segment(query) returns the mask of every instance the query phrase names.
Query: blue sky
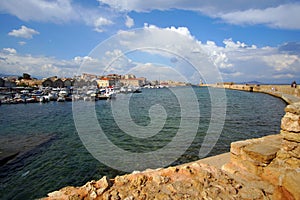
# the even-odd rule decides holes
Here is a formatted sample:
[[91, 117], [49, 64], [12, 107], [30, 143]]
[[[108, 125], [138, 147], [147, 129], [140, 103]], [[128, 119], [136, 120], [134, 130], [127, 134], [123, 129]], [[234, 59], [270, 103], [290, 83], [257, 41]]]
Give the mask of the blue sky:
[[[191, 82], [198, 82], [202, 79], [212, 81], [213, 73], [218, 73], [218, 77], [225, 81], [231, 81], [240, 82], [253, 80], [270, 83], [289, 83], [295, 80], [300, 82], [300, 2], [295, 0], [245, 1], [227, 0], [229, 1], [208, 0], [196, 1], [192, 0], [152, 1], [130, 0], [27, 0], [6, 0], [0, 2], [0, 73], [20, 75], [24, 72], [40, 77], [46, 77], [55, 75], [70, 77], [78, 72], [88, 72], [102, 74], [107, 65], [115, 60], [108, 72], [121, 73], [133, 72], [140, 76], [145, 76], [151, 80], [158, 76], [162, 79], [178, 79], [178, 73]], [[193, 53], [196, 49], [207, 56], [199, 58]], [[126, 53], [125, 50], [135, 50], [135, 53]], [[161, 50], [152, 51], [155, 46]], [[91, 52], [100, 52], [104, 55], [95, 54]], [[153, 49], [142, 49], [149, 46]], [[134, 33], [134, 37], [130, 37], [130, 33]], [[213, 64], [207, 65], [208, 60]]]

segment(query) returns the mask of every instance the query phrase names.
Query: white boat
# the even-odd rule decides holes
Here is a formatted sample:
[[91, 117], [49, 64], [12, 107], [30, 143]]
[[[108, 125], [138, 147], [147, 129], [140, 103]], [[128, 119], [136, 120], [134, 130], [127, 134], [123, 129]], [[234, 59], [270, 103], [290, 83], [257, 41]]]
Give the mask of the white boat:
[[29, 90], [21, 90], [20, 92], [23, 94], [29, 94]]
[[49, 97], [50, 101], [54, 101], [58, 99], [58, 94], [55, 92], [50, 93], [48, 95], [48, 99]]
[[25, 98], [25, 103], [32, 103], [36, 102], [36, 99], [34, 98]]
[[61, 96], [57, 98], [57, 102], [64, 102], [65, 101], [65, 97], [64, 97]]
[[68, 92], [64, 90], [61, 90], [58, 94], [58, 96], [62, 97], [66, 97], [68, 94]]
[[50, 101], [50, 97], [45, 95], [44, 96], [40, 96], [39, 98], [39, 102], [46, 103], [44, 102], [49, 102]]
[[112, 99], [116, 98], [116, 94], [113, 87], [109, 87], [105, 89], [105, 93], [104, 94], [107, 98]]

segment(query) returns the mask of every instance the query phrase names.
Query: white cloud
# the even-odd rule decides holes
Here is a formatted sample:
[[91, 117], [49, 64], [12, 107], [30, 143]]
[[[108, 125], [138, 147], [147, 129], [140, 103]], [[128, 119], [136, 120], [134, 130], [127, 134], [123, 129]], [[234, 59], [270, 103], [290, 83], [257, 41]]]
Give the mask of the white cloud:
[[299, 2], [292, 0], [281, 1], [277, 0], [262, 1], [260, 0], [246, 1], [226, 0], [228, 1], [210, 0], [192, 1], [180, 0], [166, 1], [154, 0], [150, 1], [138, 0], [97, 0], [100, 2], [108, 5], [115, 10], [122, 12], [136, 11], [137, 12], [148, 12], [154, 10], [162, 10], [179, 9], [200, 12], [210, 17], [222, 19], [224, 22], [239, 25], [246, 25], [263, 24], [272, 27], [286, 29], [300, 29], [300, 26], [297, 20], [293, 19], [300, 19], [300, 6]]
[[274, 78], [277, 79], [291, 79], [295, 78], [295, 75], [293, 74], [287, 73], [289, 74], [284, 74], [274, 75]]
[[[94, 50], [90, 56], [98, 59], [109, 65], [109, 70], [115, 70], [115, 73], [123, 73], [138, 65], [140, 63], [156, 63], [165, 66], [169, 65], [175, 70], [183, 76], [187, 77], [187, 79], [194, 75], [196, 68], [200, 68], [199, 70], [204, 75], [215, 80], [216, 76], [215, 69], [210, 68], [211, 64], [208, 63], [207, 54], [200, 47], [197, 40], [191, 35], [189, 30], [185, 27], [175, 28], [177, 27], [159, 28], [153, 25], [146, 25], [141, 29], [136, 29], [132, 31], [119, 31], [117, 35], [112, 37], [107, 41], [103, 42], [99, 47]], [[152, 73], [158, 75], [161, 71], [157, 70], [156, 71], [152, 71]], [[175, 57], [178, 62], [173, 62]], [[189, 59], [192, 62], [188, 62]]]
[[[142, 49], [142, 51], [153, 54], [159, 54], [170, 59], [169, 65], [176, 64], [181, 65], [183, 62], [171, 62], [175, 53], [179, 59], [183, 58], [188, 59], [197, 66], [202, 65], [201, 64], [201, 56], [203, 57], [207, 56], [217, 67], [225, 80], [239, 82], [255, 80], [266, 82], [289, 82], [287, 74], [293, 74], [293, 77], [297, 77], [300, 78], [300, 52], [291, 50], [298, 47], [296, 44], [282, 45], [286, 48], [278, 47], [258, 47], [254, 44], [247, 44], [241, 41], [234, 41], [231, 38], [223, 40], [224, 46], [218, 46], [214, 41], [208, 41], [204, 43], [195, 39], [186, 27], [176, 28], [177, 27], [159, 28], [155, 26], [146, 24], [142, 30], [133, 32], [123, 31], [119, 33], [122, 40], [120, 44], [132, 49], [140, 47], [143, 45], [146, 47], [155, 46], [160, 47], [156, 49]], [[173, 66], [179, 72], [183, 74], [187, 74], [187, 72], [182, 72], [188, 68], [185, 68], [183, 64], [180, 69]], [[200, 66], [201, 73], [205, 74], [207, 69]], [[164, 48], [172, 51], [170, 52], [164, 52], [163, 48], [159, 49], [165, 44]], [[166, 37], [172, 45], [165, 43]], [[171, 32], [179, 33], [174, 35], [169, 33]], [[287, 48], [290, 51], [282, 51]], [[182, 35], [185, 39], [181, 39]]]
[[134, 74], [138, 77], [145, 77], [149, 80], [153, 80], [151, 81], [158, 80], [165, 81], [173, 79], [174, 81], [174, 77], [176, 77], [176, 81], [189, 82], [188, 80], [187, 80], [179, 73], [173, 68], [169, 66], [165, 66], [160, 64], [150, 63], [137, 63], [136, 66], [129, 71], [127, 72], [130, 73]]
[[267, 56], [263, 56], [263, 60], [270, 66], [272, 67], [277, 71], [282, 71], [289, 70], [296, 71], [296, 68], [299, 68], [300, 60], [299, 56], [295, 55], [281, 54], [276, 54]]
[[264, 9], [252, 9], [240, 11], [231, 12], [223, 14], [223, 13], [216, 15], [225, 21], [225, 22], [238, 25], [251, 24], [249, 25], [258, 24], [264, 24], [271, 27], [275, 28], [292, 29], [300, 29], [300, 24], [298, 21], [293, 19], [300, 19], [300, 6], [299, 2], [294, 4], [290, 4], [280, 5], [276, 7], [271, 7]]
[[94, 26], [96, 31], [99, 32], [103, 32], [102, 26], [103, 28], [103, 26], [112, 25], [113, 23], [112, 21], [108, 19], [103, 17], [101, 17], [97, 18], [94, 22]]
[[[141, 0], [98, 0], [100, 6], [96, 7], [87, 7], [77, 2], [70, 0], [43, 0], [39, 1], [35, 0], [10, 0], [8, 1], [0, 1], [0, 13], [6, 13], [11, 14], [24, 21], [50, 22], [60, 24], [74, 22], [80, 22], [92, 27], [97, 31], [101, 32], [104, 31], [102, 26], [109, 25], [125, 17], [125, 25], [130, 29], [134, 24], [134, 20], [126, 14], [131, 11], [142, 12], [149, 12], [153, 10], [165, 10], [178, 9], [199, 12], [207, 16], [221, 20], [226, 23], [241, 25], [249, 25], [262, 24], [273, 28], [290, 29], [300, 29], [300, 25], [296, 19], [300, 19], [300, 3], [294, 0], [274, 0], [262, 1], [260, 0], [246, 1], [226, 0], [228, 1], [212, 0], [191, 1], [181, 0], [166, 1], [156, 0], [149, 1]], [[104, 7], [104, 4], [109, 5]], [[102, 24], [101, 26], [96, 24]]]
[[8, 35], [16, 37], [19, 37], [28, 39], [32, 39], [33, 35], [35, 35], [39, 34], [39, 32], [31, 28], [25, 27], [27, 26], [22, 25], [20, 29], [15, 29], [8, 33]]
[[96, 62], [98, 61], [94, 59], [91, 57], [87, 56], [81, 57], [82, 56], [77, 56], [75, 57], [74, 57], [73, 61], [77, 64], [81, 64], [85, 62], [90, 64], [94, 62]]
[[95, 30], [100, 31], [102, 30], [102, 26], [111, 24], [114, 17], [113, 11], [107, 9], [102, 7], [83, 7], [82, 5], [74, 3], [74, 1], [70, 0], [50, 0], [52, 1], [44, 0], [39, 1], [35, 0], [10, 0], [8, 1], [0, 1], [0, 13], [7, 13], [15, 16], [24, 21], [50, 22], [52, 23], [59, 24], [75, 22], [84, 23], [95, 28]]
[[21, 41], [17, 43], [21, 46], [22, 46], [26, 44], [26, 42], [25, 41]]
[[134, 20], [130, 17], [127, 15], [126, 16], [126, 22], [125, 23], [126, 27], [131, 28], [133, 25], [134, 27]]
[[6, 53], [11, 54], [15, 54], [18, 52], [13, 48], [3, 48], [3, 52]]
[[[72, 77], [75, 72], [85, 72], [98, 74], [115, 73], [123, 74], [131, 70], [141, 74], [143, 72], [150, 77], [166, 77], [170, 79], [178, 80], [178, 74], [193, 83], [199, 83], [201, 76], [205, 77], [205, 81], [215, 83], [219, 72], [225, 81], [232, 81], [239, 82], [255, 80], [263, 82], [290, 82], [291, 78], [295, 79], [300, 78], [300, 54], [298, 50], [294, 51], [298, 44], [284, 44], [278, 47], [258, 47], [252, 44], [247, 44], [241, 41], [235, 41], [229, 38], [223, 41], [224, 45], [218, 45], [213, 41], [199, 41], [192, 36], [188, 28], [184, 27], [173, 27], [161, 28], [151, 25], [146, 25], [141, 29], [136, 29], [132, 31], [119, 31], [117, 35], [102, 43], [87, 56], [77, 56], [70, 60], [60, 60], [49, 57], [25, 55], [18, 54], [17, 51], [11, 48], [5, 48], [0, 51], [0, 72], [12, 74], [18, 74], [25, 71], [36, 76], [50, 76], [55, 75]], [[172, 70], [177, 73], [171, 73]]]
[[[56, 75], [62, 77], [73, 77], [74, 73], [79, 67], [79, 65], [73, 61], [61, 60], [56, 59], [51, 57], [40, 56], [24, 55], [19, 54], [12, 49], [7, 48], [6, 51], [0, 51], [0, 72], [7, 74], [17, 74], [15, 75], [21, 74], [25, 72], [29, 73], [35, 76], [47, 77]], [[7, 53], [10, 51], [11, 53]]]
[[41, 0], [43, 1], [29, 0], [12, 0], [8, 1], [0, 1], [0, 11], [3, 12], [12, 14], [25, 21], [29, 21], [52, 22], [59, 23], [74, 20], [74, 18], [80, 19], [80, 16], [75, 15], [79, 13], [71, 6], [71, 1], [67, 0], [59, 0], [49, 1]]

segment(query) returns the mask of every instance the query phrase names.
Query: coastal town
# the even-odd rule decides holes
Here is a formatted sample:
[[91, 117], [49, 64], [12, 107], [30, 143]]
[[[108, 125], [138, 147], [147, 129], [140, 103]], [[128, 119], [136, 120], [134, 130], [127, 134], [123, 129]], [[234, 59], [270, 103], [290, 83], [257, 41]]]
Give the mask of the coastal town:
[[184, 86], [190, 85], [188, 83], [175, 81], [171, 80], [163, 81], [158, 80], [150, 81], [143, 77], [137, 77], [133, 74], [118, 75], [118, 74], [99, 75], [84, 73], [81, 75], [75, 76], [72, 78], [60, 78], [56, 76], [40, 79], [32, 78], [30, 74], [24, 72], [22, 76], [9, 76], [0, 78], [0, 103], [3, 104], [30, 103], [56, 101], [60, 102], [80, 100], [89, 101], [105, 100], [115, 98], [118, 93], [141, 93], [143, 88], [151, 89], [156, 88], [162, 88]]

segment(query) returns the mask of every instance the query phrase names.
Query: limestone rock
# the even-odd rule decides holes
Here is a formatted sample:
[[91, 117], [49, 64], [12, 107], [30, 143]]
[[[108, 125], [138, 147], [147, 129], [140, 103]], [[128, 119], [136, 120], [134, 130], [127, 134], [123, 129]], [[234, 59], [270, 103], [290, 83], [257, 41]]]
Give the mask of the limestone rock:
[[285, 131], [297, 133], [300, 133], [300, 116], [296, 114], [287, 112], [284, 116], [281, 121], [281, 129]]
[[280, 148], [281, 147], [277, 147], [261, 144], [260, 143], [256, 144], [248, 145], [248, 146], [244, 148], [244, 152], [246, 152], [249, 157], [256, 161], [267, 164], [271, 162], [276, 156], [276, 154]]
[[282, 182], [282, 186], [288, 190], [290, 194], [295, 198], [293, 199], [300, 199], [300, 192], [299, 188], [300, 184], [300, 172], [296, 171], [297, 170], [294, 170], [287, 172], [284, 177]]
[[242, 200], [243, 199], [262, 199], [264, 195], [263, 195], [262, 191], [256, 188], [252, 188], [244, 187], [246, 188], [242, 188], [240, 192]]
[[253, 143], [253, 140], [244, 140], [246, 141], [242, 141], [232, 142], [231, 145], [230, 152], [235, 155], [239, 155], [241, 154], [241, 150], [246, 146]]
[[[269, 193], [263, 191], [270, 191], [270, 189], [262, 189], [264, 188], [269, 188], [263, 184], [259, 184], [261, 187], [256, 187], [257, 184], [246, 184], [238, 181], [230, 177], [222, 171], [218, 169], [199, 162], [195, 162], [183, 165], [154, 171], [147, 171], [139, 173], [120, 176], [111, 181], [105, 177], [98, 181], [92, 181], [79, 188], [70, 187], [50, 194], [47, 199], [51, 200], [54, 199], [123, 199], [131, 200], [136, 199], [217, 199], [239, 199], [248, 198], [259, 199], [267, 197]], [[102, 188], [107, 188], [100, 192], [98, 191]]]
[[105, 176], [99, 180], [95, 183], [95, 188], [97, 189], [96, 191], [97, 195], [99, 195], [103, 194], [103, 192], [109, 188], [112, 184], [109, 179]]
[[282, 145], [282, 149], [286, 151], [292, 151], [294, 150], [299, 146], [297, 142], [290, 141], [286, 140], [283, 140]]
[[289, 132], [287, 131], [281, 130], [280, 134], [282, 135], [284, 139], [291, 141], [296, 141], [294, 142], [300, 143], [300, 133]]
[[294, 113], [292, 114], [300, 115], [300, 103], [298, 102], [296, 103], [294, 103], [289, 105], [285, 108], [285, 112]]

